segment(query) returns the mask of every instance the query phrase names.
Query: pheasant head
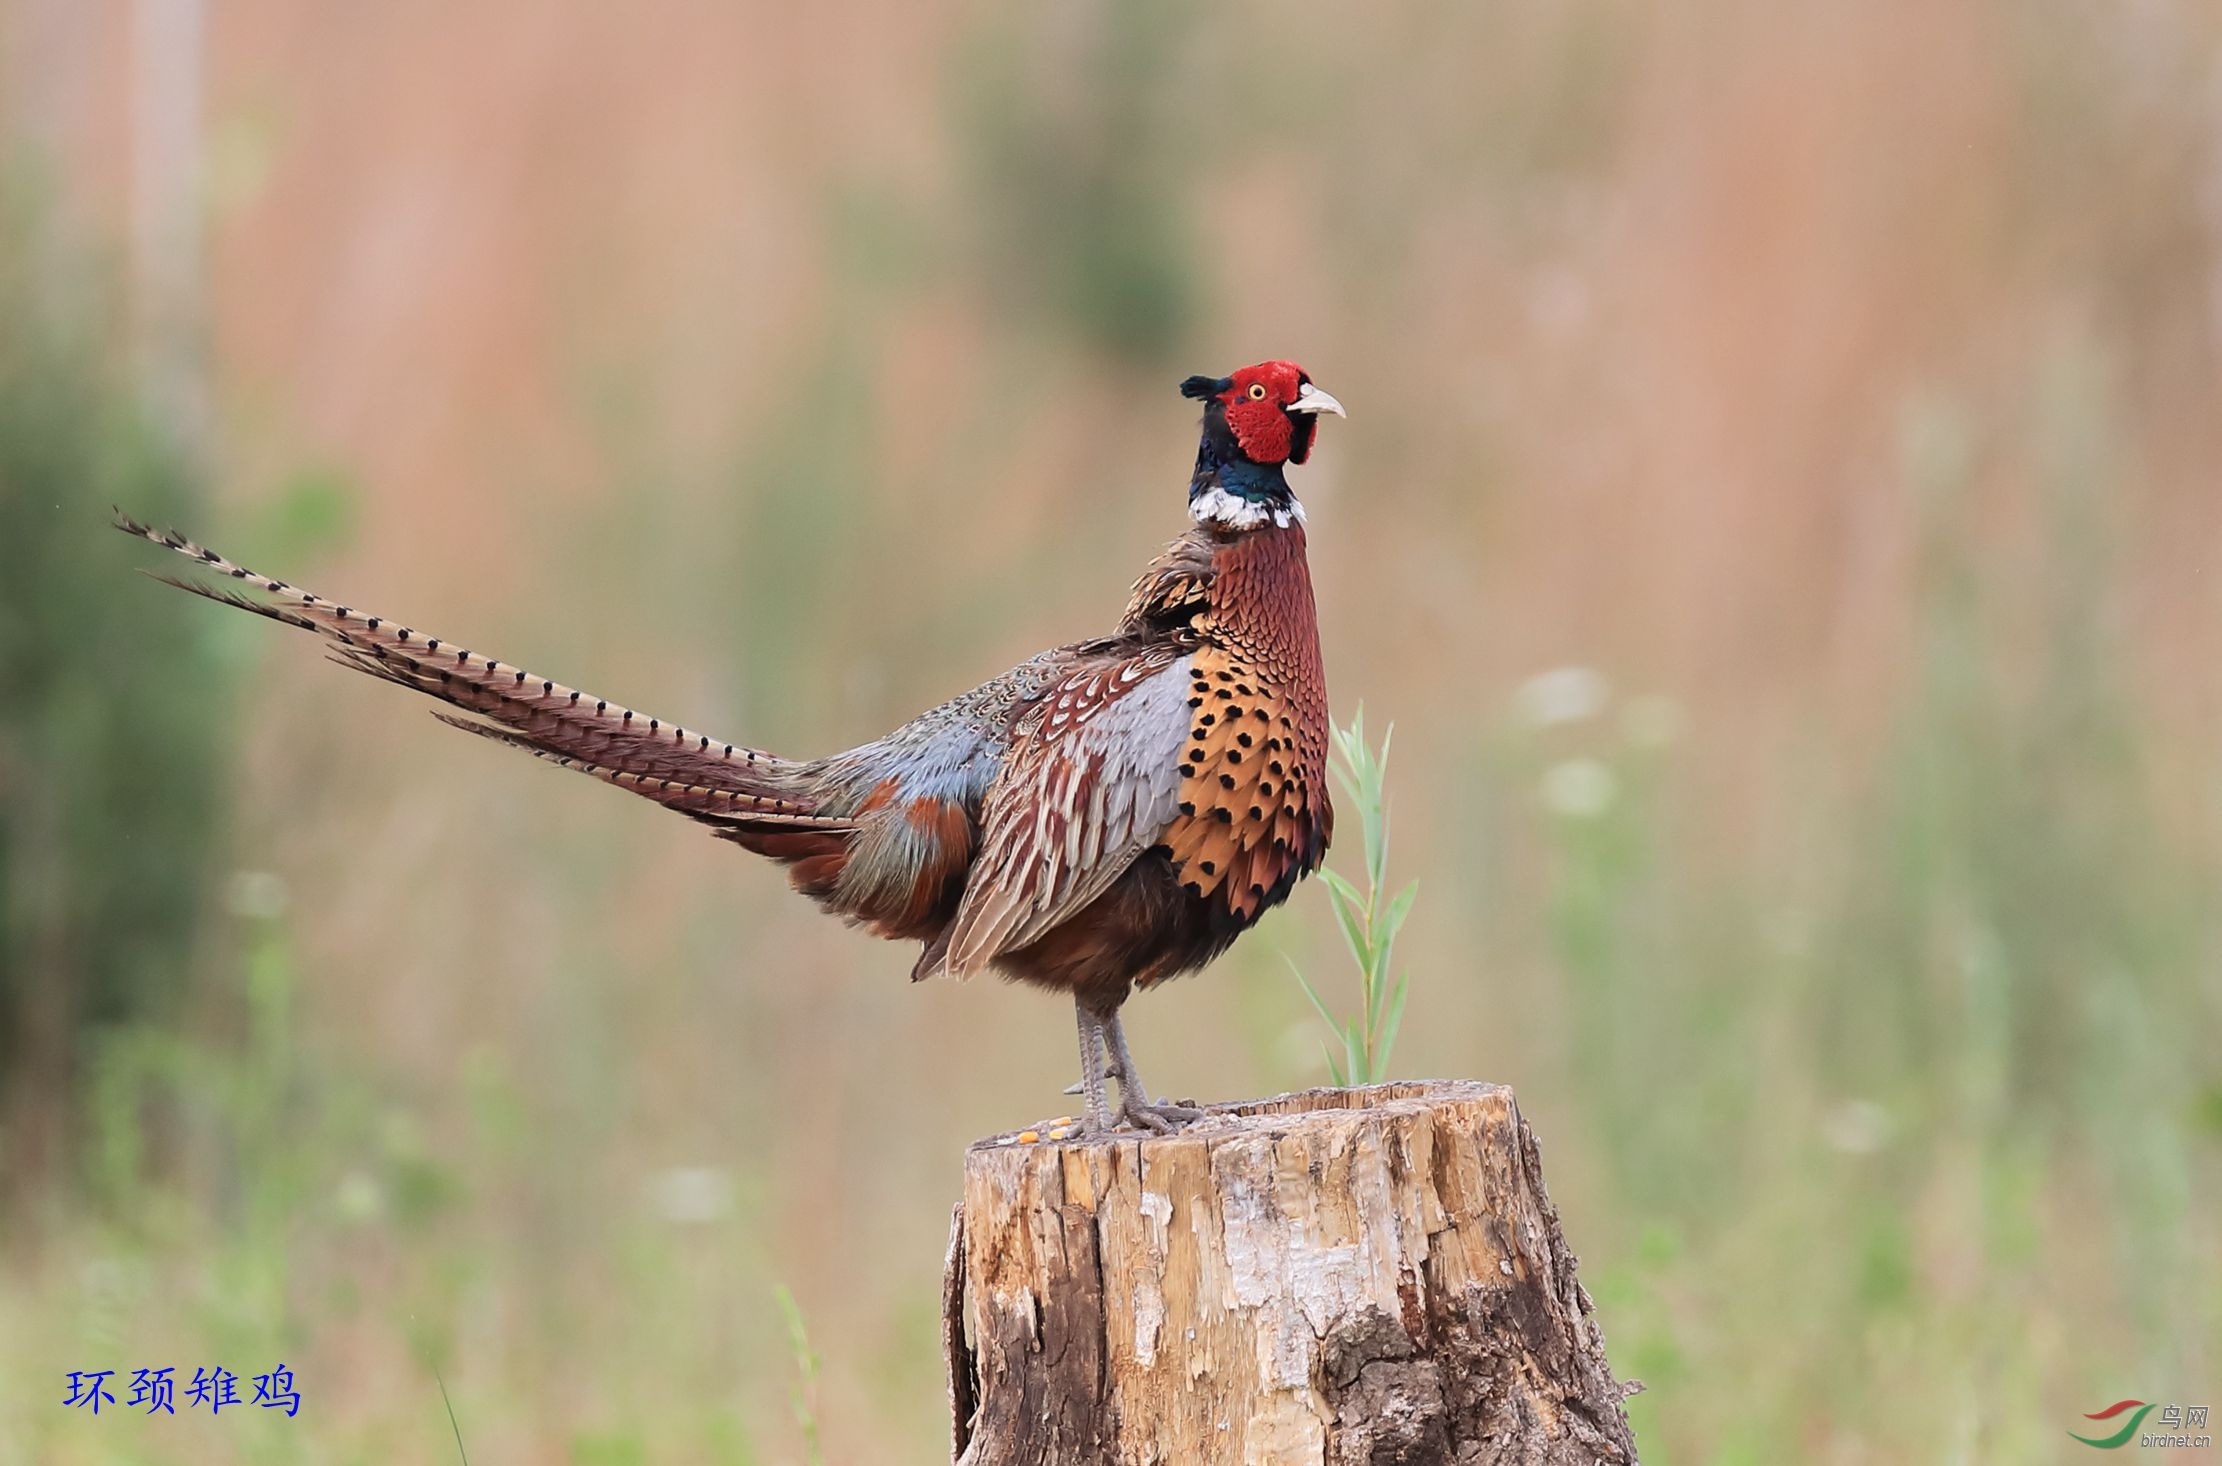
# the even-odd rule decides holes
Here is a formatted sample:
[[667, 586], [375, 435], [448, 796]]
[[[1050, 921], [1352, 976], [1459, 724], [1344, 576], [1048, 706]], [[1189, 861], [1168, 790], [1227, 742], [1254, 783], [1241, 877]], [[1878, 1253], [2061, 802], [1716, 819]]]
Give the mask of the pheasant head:
[[1182, 395], [1205, 402], [1200, 449], [1189, 492], [1191, 517], [1197, 521], [1235, 530], [1258, 529], [1270, 524], [1286, 527], [1304, 515], [1285, 477], [1284, 465], [1308, 460], [1320, 413], [1346, 415], [1340, 402], [1314, 385], [1307, 373], [1294, 362], [1277, 360], [1246, 367], [1226, 377], [1192, 376], [1181, 384]]

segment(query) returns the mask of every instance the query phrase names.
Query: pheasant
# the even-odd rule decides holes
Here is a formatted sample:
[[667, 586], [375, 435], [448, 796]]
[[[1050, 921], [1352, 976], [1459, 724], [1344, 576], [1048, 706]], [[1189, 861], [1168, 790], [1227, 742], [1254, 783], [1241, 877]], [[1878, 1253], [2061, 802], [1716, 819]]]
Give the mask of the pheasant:
[[[785, 865], [793, 886], [827, 910], [884, 938], [923, 943], [912, 977], [967, 976], [988, 969], [1074, 998], [1087, 1132], [1169, 1131], [1201, 1112], [1148, 1097], [1119, 1018], [1128, 994], [1209, 963], [1319, 865], [1332, 834], [1325, 769], [1328, 715], [1303, 517], [1284, 470], [1309, 458], [1320, 414], [1344, 412], [1296, 363], [1270, 360], [1224, 377], [1190, 376], [1180, 391], [1204, 404], [1200, 447], [1187, 494], [1191, 523], [1141, 574], [1112, 633], [1044, 652], [873, 741], [826, 758], [795, 761], [666, 722], [360, 608], [260, 575], [186, 539], [117, 514], [117, 527], [196, 560], [216, 583], [157, 575], [166, 583], [319, 635], [341, 664], [442, 701], [442, 721], [645, 797], [709, 826], [717, 836]], [[1106, 1078], [1119, 1086], [1115, 1122]]]

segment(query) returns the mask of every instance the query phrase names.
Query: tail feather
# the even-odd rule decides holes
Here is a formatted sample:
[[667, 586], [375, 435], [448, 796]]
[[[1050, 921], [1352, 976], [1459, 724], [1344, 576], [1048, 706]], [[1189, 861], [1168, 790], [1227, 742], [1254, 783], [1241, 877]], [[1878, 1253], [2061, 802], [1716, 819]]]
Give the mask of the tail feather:
[[432, 716], [455, 728], [503, 744], [640, 795], [708, 824], [734, 830], [770, 832], [789, 830], [845, 835], [857, 831], [853, 819], [808, 813], [795, 802], [729, 788], [687, 783], [675, 779], [646, 775], [590, 764], [525, 736], [476, 720], [437, 711]]
[[227, 589], [208, 585], [178, 576], [142, 569], [138, 573], [158, 583], [291, 626], [313, 632], [322, 630], [317, 623], [307, 618]]
[[341, 664], [473, 713], [497, 726], [448, 717], [451, 723], [515, 745], [716, 823], [738, 815], [738, 806], [721, 806], [711, 796], [751, 802], [752, 818], [775, 816], [811, 817], [809, 802], [794, 775], [797, 766], [764, 751], [715, 739], [550, 680], [248, 569], [173, 532], [157, 530], [117, 510], [115, 527], [194, 560], [210, 572], [243, 582], [275, 600], [273, 605], [229, 588], [153, 573], [166, 584], [324, 637]]

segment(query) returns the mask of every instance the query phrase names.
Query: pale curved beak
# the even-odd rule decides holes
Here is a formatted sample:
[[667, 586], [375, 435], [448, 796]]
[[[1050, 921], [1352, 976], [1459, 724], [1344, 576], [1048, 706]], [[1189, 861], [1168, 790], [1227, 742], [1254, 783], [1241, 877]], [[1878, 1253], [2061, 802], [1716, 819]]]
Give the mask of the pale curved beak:
[[1333, 396], [1306, 382], [1301, 388], [1295, 401], [1286, 409], [1291, 412], [1316, 414], [1329, 413], [1347, 418], [1347, 414], [1342, 404]]

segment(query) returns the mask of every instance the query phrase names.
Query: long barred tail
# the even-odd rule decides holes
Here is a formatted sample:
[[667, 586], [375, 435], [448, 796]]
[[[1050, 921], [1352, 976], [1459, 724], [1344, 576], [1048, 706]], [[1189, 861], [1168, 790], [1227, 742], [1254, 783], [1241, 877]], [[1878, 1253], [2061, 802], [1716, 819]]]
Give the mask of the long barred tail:
[[177, 534], [154, 529], [118, 511], [115, 527], [192, 559], [209, 571], [257, 590], [272, 600], [257, 600], [235, 588], [148, 572], [168, 585], [319, 635], [343, 665], [437, 699], [474, 716], [439, 715], [443, 721], [629, 790], [729, 832], [799, 830], [846, 833], [853, 827], [845, 820], [817, 815], [792, 763], [757, 749], [728, 743], [635, 711], [245, 568]]

